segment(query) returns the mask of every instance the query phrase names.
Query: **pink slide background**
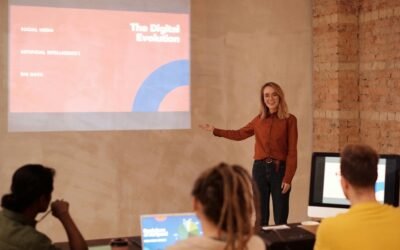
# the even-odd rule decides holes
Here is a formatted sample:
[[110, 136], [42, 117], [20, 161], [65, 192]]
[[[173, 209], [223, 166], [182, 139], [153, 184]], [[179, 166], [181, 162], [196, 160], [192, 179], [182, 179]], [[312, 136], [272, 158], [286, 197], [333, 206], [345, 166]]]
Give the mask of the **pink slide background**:
[[[188, 14], [181, 14], [119, 11], [39, 7], [11, 6], [10, 11], [10, 39], [9, 108], [10, 112], [130, 112], [133, 98], [144, 79], [156, 69], [162, 65], [175, 60], [189, 59], [189, 19]], [[170, 33], [169, 36], [179, 36], [181, 43], [136, 42], [135, 35], [130, 26], [132, 22], [148, 25], [154, 23], [165, 25], [180, 25], [182, 31], [178, 34]], [[185, 86], [171, 92], [162, 103], [159, 111], [189, 111], [189, 87]], [[53, 50], [80, 51], [80, 56], [28, 55], [21, 55], [20, 50]], [[21, 27], [51, 28], [55, 31], [50, 33], [34, 32], [21, 32]], [[21, 72], [41, 72], [43, 77], [27, 77], [21, 76]]]

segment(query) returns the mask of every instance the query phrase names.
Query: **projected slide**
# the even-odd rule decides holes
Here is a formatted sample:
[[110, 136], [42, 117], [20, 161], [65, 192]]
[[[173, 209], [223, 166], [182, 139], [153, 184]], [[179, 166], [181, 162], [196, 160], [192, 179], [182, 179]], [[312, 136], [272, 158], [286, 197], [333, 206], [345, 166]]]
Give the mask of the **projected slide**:
[[164, 1], [160, 0], [126, 1], [14, 1], [9, 2], [9, 131], [99, 130], [130, 129], [179, 129], [190, 128], [190, 52], [189, 1]]

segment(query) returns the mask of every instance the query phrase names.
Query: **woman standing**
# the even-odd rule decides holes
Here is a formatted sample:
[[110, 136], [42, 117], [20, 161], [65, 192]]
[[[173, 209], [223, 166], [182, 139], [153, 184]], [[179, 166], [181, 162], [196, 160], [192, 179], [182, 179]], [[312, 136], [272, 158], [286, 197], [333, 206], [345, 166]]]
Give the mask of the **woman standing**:
[[255, 148], [253, 168], [252, 173], [260, 194], [261, 218], [261, 226], [268, 225], [270, 212], [269, 205], [270, 196], [272, 197], [274, 218], [275, 224], [286, 224], [289, 211], [289, 196], [291, 188], [291, 183], [297, 167], [297, 139], [298, 135], [297, 126], [297, 120], [295, 116], [288, 113], [288, 109], [283, 92], [280, 86], [273, 82], [268, 82], [261, 87], [260, 94], [261, 109], [259, 114], [249, 123], [244, 127], [238, 130], [225, 130], [216, 128], [208, 124], [200, 125], [200, 127], [208, 131], [212, 131], [215, 136], [223, 137], [233, 140], [242, 140], [255, 135]]

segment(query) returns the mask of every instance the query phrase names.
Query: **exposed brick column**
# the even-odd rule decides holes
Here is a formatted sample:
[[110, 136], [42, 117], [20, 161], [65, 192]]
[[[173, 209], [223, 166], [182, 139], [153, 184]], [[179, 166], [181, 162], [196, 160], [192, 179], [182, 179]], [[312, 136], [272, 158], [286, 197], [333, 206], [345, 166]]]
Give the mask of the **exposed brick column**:
[[362, 141], [371, 145], [377, 149], [380, 153], [400, 153], [400, 1], [396, 0], [362, 0], [360, 8], [360, 18], [359, 18], [360, 30], [360, 119], [361, 128], [360, 133]]
[[313, 151], [339, 151], [341, 147], [349, 142], [356, 142], [360, 140], [359, 135], [359, 100], [358, 87], [359, 79], [358, 48], [359, 44], [358, 39], [358, 19], [359, 1], [354, 1], [314, 0], [313, 5], [313, 55], [314, 59], [313, 78], [313, 106], [314, 110], [313, 119]]
[[313, 151], [339, 151], [346, 143], [355, 142], [363, 142], [369, 144], [377, 149], [379, 153], [400, 153], [400, 0], [313, 0], [313, 25], [314, 59], [313, 80], [314, 116]]

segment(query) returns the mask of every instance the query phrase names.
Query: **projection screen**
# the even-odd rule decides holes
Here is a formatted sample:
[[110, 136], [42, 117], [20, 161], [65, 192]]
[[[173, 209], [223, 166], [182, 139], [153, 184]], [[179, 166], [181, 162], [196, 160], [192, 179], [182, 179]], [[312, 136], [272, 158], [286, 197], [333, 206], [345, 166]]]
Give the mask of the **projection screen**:
[[62, 131], [174, 129], [190, 129], [190, 0], [91, 0], [65, 0], [61, 1], [21, 0], [10, 0], [9, 4], [8, 103], [8, 131]]

